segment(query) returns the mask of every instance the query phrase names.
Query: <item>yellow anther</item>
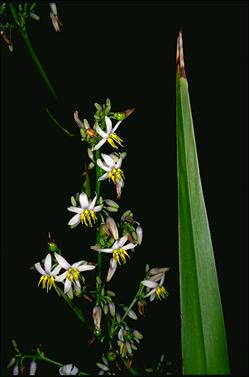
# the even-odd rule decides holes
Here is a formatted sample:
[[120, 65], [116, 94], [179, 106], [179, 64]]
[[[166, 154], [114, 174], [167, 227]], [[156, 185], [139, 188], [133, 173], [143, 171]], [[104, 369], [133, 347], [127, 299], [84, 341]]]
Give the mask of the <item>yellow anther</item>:
[[112, 180], [115, 185], [115, 181], [120, 181], [123, 176], [124, 178], [124, 174], [123, 172], [119, 167], [118, 169], [114, 168], [113, 170], [112, 168], [112, 171], [108, 173], [109, 180], [110, 182], [110, 178]]
[[130, 257], [126, 250], [122, 249], [115, 249], [113, 252], [113, 258], [117, 261], [120, 266], [121, 264], [120, 259], [120, 257], [124, 265], [126, 262], [126, 257], [130, 258]]
[[70, 267], [67, 271], [66, 277], [73, 283], [79, 280], [80, 273], [78, 269], [76, 268]]
[[49, 291], [52, 287], [53, 285], [55, 288], [55, 280], [53, 276], [46, 275], [42, 275], [40, 279], [39, 278], [38, 287], [42, 282], [42, 289], [45, 289], [47, 286], [47, 288]]
[[92, 210], [86, 210], [88, 209], [84, 210], [81, 214], [80, 219], [81, 217], [81, 221], [82, 225], [83, 223], [87, 226], [93, 227], [92, 221], [92, 219], [95, 224], [97, 218], [95, 212]]
[[122, 145], [123, 140], [115, 133], [111, 133], [113, 134], [110, 134], [108, 138], [107, 139], [107, 140], [112, 147], [116, 149], [118, 149], [118, 146], [116, 146], [115, 142], [119, 144], [120, 145]]
[[162, 299], [160, 298], [166, 299], [168, 297], [168, 293], [164, 287], [162, 286], [161, 286], [157, 288], [155, 293], [156, 293], [157, 298], [160, 300]]

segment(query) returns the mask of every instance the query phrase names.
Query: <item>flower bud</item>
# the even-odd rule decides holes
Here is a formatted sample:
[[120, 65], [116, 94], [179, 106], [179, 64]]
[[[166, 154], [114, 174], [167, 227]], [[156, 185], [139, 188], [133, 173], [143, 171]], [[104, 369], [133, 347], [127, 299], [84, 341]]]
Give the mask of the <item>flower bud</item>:
[[138, 245], [141, 245], [143, 237], [143, 230], [141, 226], [138, 226], [136, 229], [137, 241]]
[[96, 363], [96, 364], [101, 370], [105, 371], [109, 371], [109, 367], [101, 363]]
[[135, 107], [131, 108], [130, 108], [124, 111], [126, 117], [127, 117], [132, 114], [135, 110]]
[[74, 119], [77, 124], [79, 128], [84, 130], [84, 125], [81, 120], [80, 120], [78, 115], [78, 111], [75, 111], [73, 115], [74, 115]]
[[115, 304], [112, 302], [109, 303], [109, 309], [110, 313], [114, 318], [115, 314]]
[[15, 357], [12, 357], [9, 363], [8, 362], [7, 368], [11, 368], [15, 363], [16, 359]]
[[88, 166], [88, 170], [90, 170], [94, 168], [95, 164], [94, 162], [90, 162]]
[[168, 267], [157, 268], [159, 267], [155, 268], [153, 268], [150, 270], [150, 274], [153, 275], [159, 274], [160, 273], [164, 273], [168, 271], [169, 271], [170, 268]]
[[129, 222], [133, 221], [133, 212], [132, 214], [131, 210], [126, 210], [128, 211], [125, 211], [123, 215], [121, 217], [121, 221], [129, 221]]
[[106, 356], [107, 356], [107, 360], [111, 362], [115, 360], [116, 358], [116, 353], [112, 351], [109, 351]]
[[51, 10], [54, 16], [55, 15], [56, 17], [57, 13], [57, 8], [55, 3], [53, 2], [54, 3], [49, 3]]
[[[127, 315], [131, 318], [135, 320], [137, 320], [137, 316], [135, 312], [131, 309], [129, 310], [128, 311]], [[128, 307], [124, 307], [124, 310], [127, 311]]]
[[58, 246], [53, 242], [48, 242], [48, 248], [50, 252], [56, 252], [58, 250]]
[[77, 375], [79, 373], [79, 369], [75, 366], [72, 364], [66, 364], [68, 365], [63, 365], [63, 366], [59, 368], [59, 374], [62, 375]]
[[29, 375], [32, 376], [36, 374], [37, 366], [37, 365], [36, 361], [32, 361], [30, 364]]
[[103, 308], [104, 314], [107, 315], [108, 311], [108, 306], [106, 303]]
[[114, 201], [110, 199], [106, 199], [105, 201], [108, 206], [111, 207], [118, 209], [119, 207], [119, 205]]
[[117, 268], [117, 261], [113, 258], [111, 258], [110, 261], [110, 265], [107, 276], [106, 281], [107, 282], [109, 282], [113, 276]]
[[12, 375], [14, 376], [18, 376], [19, 374], [19, 369], [18, 365], [15, 365], [12, 371]]
[[94, 160], [94, 156], [93, 151], [89, 148], [87, 149], [88, 157], [92, 160]]
[[113, 291], [109, 290], [107, 290], [106, 293], [108, 296], [113, 297], [115, 296], [115, 293]]
[[115, 221], [112, 217], [108, 216], [106, 219], [106, 224], [108, 228], [112, 234], [115, 240], [117, 240], [119, 237], [118, 229]]
[[123, 112], [116, 112], [118, 113], [114, 113], [113, 117], [117, 120], [120, 121], [125, 119], [126, 117], [125, 113]]
[[93, 317], [94, 325], [96, 330], [101, 330], [101, 323], [102, 311], [101, 307], [96, 305], [93, 309]]
[[137, 330], [133, 330], [133, 335], [136, 339], [141, 340], [143, 337], [143, 335]]

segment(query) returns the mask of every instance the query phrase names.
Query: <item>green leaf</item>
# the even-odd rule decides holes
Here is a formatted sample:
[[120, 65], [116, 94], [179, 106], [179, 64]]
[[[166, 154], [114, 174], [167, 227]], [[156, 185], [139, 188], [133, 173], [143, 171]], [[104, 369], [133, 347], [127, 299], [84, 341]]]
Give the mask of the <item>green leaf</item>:
[[177, 44], [176, 104], [177, 165], [178, 179], [178, 210], [179, 246], [180, 292], [181, 316], [182, 323], [181, 332], [183, 367], [183, 374], [229, 374], [229, 364], [223, 315], [213, 250], [205, 204], [202, 190], [190, 103], [187, 80], [185, 74], [181, 33], [179, 33]]
[[67, 134], [68, 136], [72, 137], [75, 135], [71, 133], [60, 124], [51, 113], [46, 106], [45, 109], [48, 115], [53, 122]]

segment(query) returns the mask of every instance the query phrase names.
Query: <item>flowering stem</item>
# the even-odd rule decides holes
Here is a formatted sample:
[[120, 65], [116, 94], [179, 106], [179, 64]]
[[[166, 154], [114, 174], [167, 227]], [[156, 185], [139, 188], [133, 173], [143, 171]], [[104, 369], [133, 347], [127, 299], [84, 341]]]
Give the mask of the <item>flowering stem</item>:
[[[101, 173], [100, 167], [96, 164], [96, 182], [95, 187], [97, 196], [99, 197], [100, 191], [100, 181], [97, 179], [100, 177]], [[102, 253], [100, 252], [98, 252], [97, 257], [98, 271], [98, 275], [101, 279], [102, 267]], [[97, 162], [98, 157], [99, 159], [100, 154], [99, 150], [96, 150], [95, 153], [95, 161]], [[98, 228], [96, 235], [96, 243], [100, 242], [99, 241], [99, 230]]]
[[128, 314], [128, 313], [132, 308], [140, 297], [141, 294], [144, 288], [144, 287], [141, 283], [139, 287], [139, 288], [132, 301], [130, 305], [129, 306], [121, 319], [122, 322]]

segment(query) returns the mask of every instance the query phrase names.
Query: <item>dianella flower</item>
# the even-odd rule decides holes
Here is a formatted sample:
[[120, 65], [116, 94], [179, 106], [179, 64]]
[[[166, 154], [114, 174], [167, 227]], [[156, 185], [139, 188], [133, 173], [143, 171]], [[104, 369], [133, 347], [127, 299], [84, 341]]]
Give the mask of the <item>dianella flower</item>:
[[101, 331], [101, 325], [102, 311], [101, 307], [97, 305], [95, 305], [93, 309], [93, 319], [95, 328], [95, 332], [97, 332], [97, 333]]
[[117, 197], [120, 198], [122, 190], [124, 186], [124, 174], [121, 168], [122, 163], [123, 159], [123, 156], [120, 156], [117, 160], [117, 156], [113, 154], [108, 155], [106, 154], [101, 154], [102, 157], [104, 161], [100, 159], [97, 160], [97, 165], [103, 169], [106, 173], [105, 173], [99, 177], [100, 182], [102, 180], [108, 179], [112, 181], [115, 185], [116, 187]]
[[93, 200], [89, 200], [87, 196], [83, 191], [79, 196], [79, 200], [80, 204], [81, 207], [71, 206], [67, 208], [70, 212], [72, 212], [77, 213], [71, 219], [68, 224], [68, 225], [76, 227], [81, 221], [81, 223], [86, 225], [87, 226], [93, 227], [93, 223], [95, 223], [97, 219], [96, 212], [98, 212], [102, 210], [103, 204], [96, 206], [95, 205], [97, 197], [97, 195], [95, 196]]
[[127, 235], [124, 236], [116, 240], [110, 248], [101, 248], [96, 245], [92, 246], [91, 245], [91, 249], [99, 252], [107, 253], [111, 253], [112, 254], [112, 258], [110, 260], [110, 266], [108, 272], [106, 282], [110, 281], [116, 270], [117, 266], [117, 264], [121, 265], [121, 262], [126, 263], [126, 257], [130, 258], [129, 253], [128, 255], [127, 250], [132, 249], [134, 249], [137, 245], [132, 243], [124, 244], [126, 243], [128, 239]]
[[80, 295], [81, 291], [80, 277], [80, 273], [86, 271], [95, 269], [95, 265], [87, 264], [87, 262], [83, 261], [76, 262], [71, 265], [65, 260], [65, 258], [60, 255], [56, 253], [54, 253], [56, 259], [60, 267], [66, 270], [66, 271], [56, 277], [56, 281], [59, 282], [64, 282], [64, 293], [67, 294], [70, 299], [74, 298], [73, 297], [73, 293], [77, 294], [75, 295]]
[[51, 254], [47, 254], [47, 255], [44, 261], [44, 268], [42, 267], [40, 262], [35, 264], [34, 266], [37, 271], [42, 275], [38, 283], [38, 287], [41, 283], [42, 285], [42, 289], [47, 288], [47, 293], [53, 286], [55, 289], [55, 280], [57, 276], [61, 269], [61, 265], [56, 265], [52, 270], [52, 259]]
[[168, 298], [168, 293], [163, 285], [165, 278], [165, 272], [169, 270], [168, 266], [163, 268], [156, 268], [152, 269], [149, 271], [151, 276], [148, 279], [141, 281], [141, 284], [147, 287], [148, 294], [145, 294], [144, 298], [149, 297], [150, 297], [150, 301], [152, 301], [156, 298], [160, 300], [163, 298], [164, 299]]
[[113, 148], [118, 149], [118, 146], [114, 143], [116, 143], [122, 146], [123, 141], [115, 132], [119, 126], [121, 124], [122, 120], [118, 121], [114, 127], [112, 127], [112, 122], [110, 118], [106, 116], [105, 115], [106, 130], [107, 131], [105, 131], [97, 125], [96, 128], [97, 133], [102, 137], [98, 144], [94, 146], [93, 150], [97, 150], [106, 143], [106, 140]]
[[59, 374], [62, 375], [77, 375], [79, 373], [79, 369], [75, 366], [72, 364], [66, 364], [68, 365], [63, 365], [63, 366], [59, 368]]
[[121, 328], [118, 333], [118, 339], [117, 343], [120, 348], [120, 353], [121, 357], [132, 356], [133, 354], [133, 350], [137, 350], [137, 348], [135, 344], [135, 342], [139, 344], [141, 339], [143, 338], [143, 336], [139, 331], [130, 329], [127, 325], [125, 328]]

